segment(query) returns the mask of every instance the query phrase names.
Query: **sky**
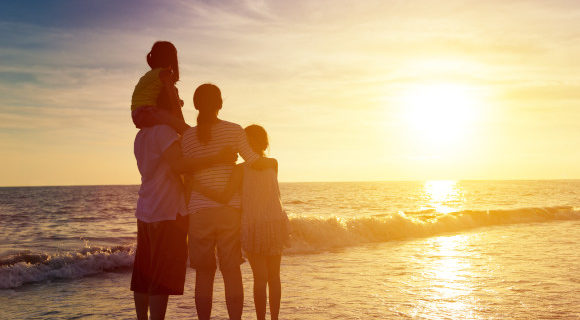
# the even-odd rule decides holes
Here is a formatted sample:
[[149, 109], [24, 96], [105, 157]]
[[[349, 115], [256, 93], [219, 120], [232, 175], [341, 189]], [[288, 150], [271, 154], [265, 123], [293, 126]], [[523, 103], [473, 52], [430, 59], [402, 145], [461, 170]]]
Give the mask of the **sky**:
[[363, 181], [456, 179], [580, 179], [580, 5], [575, 0], [479, 1], [452, 0], [428, 1], [371, 0], [367, 1], [326, 0], [316, 1], [24, 1], [3, 2], [0, 18], [0, 186], [115, 184], [136, 184], [140, 182], [132, 147], [136, 132], [129, 113], [131, 93], [140, 76], [149, 70], [144, 57], [156, 40], [171, 40], [178, 49], [181, 79], [178, 84], [187, 122], [196, 125], [192, 97], [195, 87], [208, 81], [220, 86], [225, 103], [219, 117], [244, 126], [255, 123], [263, 125], [270, 135], [270, 154], [280, 162], [279, 181]]

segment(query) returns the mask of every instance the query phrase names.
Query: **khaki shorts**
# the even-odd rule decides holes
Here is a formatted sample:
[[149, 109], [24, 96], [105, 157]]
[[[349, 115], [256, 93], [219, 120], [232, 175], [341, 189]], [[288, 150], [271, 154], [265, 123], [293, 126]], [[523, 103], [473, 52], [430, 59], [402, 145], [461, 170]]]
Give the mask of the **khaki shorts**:
[[194, 214], [190, 215], [189, 224], [189, 249], [190, 267], [197, 269], [217, 269], [216, 254], [219, 261], [220, 270], [227, 270], [233, 268], [239, 268], [240, 264], [245, 261], [242, 257], [240, 237], [241, 214], [240, 210], [227, 206], [220, 206], [222, 207], [207, 208], [200, 210]]

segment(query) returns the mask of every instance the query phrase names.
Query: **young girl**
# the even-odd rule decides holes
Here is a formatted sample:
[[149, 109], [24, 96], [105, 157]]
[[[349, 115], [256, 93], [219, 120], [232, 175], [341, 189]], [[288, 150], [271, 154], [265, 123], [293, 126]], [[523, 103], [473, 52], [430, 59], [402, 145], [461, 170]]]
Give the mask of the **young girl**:
[[[278, 165], [273, 158], [274, 167], [263, 170], [257, 170], [244, 163], [237, 165], [232, 174], [230, 180], [222, 192], [208, 189], [194, 183], [195, 190], [221, 203], [228, 203], [233, 194], [240, 191], [242, 202], [241, 242], [252, 269], [254, 280], [254, 303], [258, 320], [265, 319], [266, 313], [266, 286], [269, 290], [270, 315], [272, 320], [278, 319], [281, 295], [280, 271], [281, 255], [283, 248], [287, 242], [289, 233], [288, 218], [281, 205], [279, 188], [277, 178]], [[263, 156], [269, 144], [267, 134], [263, 127], [256, 125], [252, 125], [245, 128], [246, 135], [251, 148], [258, 154]]]
[[[134, 123], [137, 128], [149, 127], [160, 124], [167, 124], [174, 128], [177, 132], [181, 133], [189, 127], [184, 121], [183, 116], [175, 116], [165, 110], [176, 110], [183, 106], [183, 102], [179, 97], [175, 84], [179, 79], [179, 71], [176, 48], [172, 43], [165, 41], [158, 41], [153, 46], [147, 57], [147, 62], [152, 69], [141, 77], [133, 92], [131, 105], [132, 117]], [[166, 108], [155, 108], [160, 105], [164, 105]], [[174, 113], [172, 114], [181, 114], [180, 112]]]

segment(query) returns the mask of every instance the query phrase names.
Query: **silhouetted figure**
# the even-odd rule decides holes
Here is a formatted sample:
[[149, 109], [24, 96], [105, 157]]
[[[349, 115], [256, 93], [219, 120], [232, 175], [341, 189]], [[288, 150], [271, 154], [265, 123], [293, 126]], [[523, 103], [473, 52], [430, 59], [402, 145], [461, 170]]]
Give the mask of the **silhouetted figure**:
[[[211, 314], [214, 278], [217, 267], [215, 251], [224, 280], [227, 309], [230, 319], [241, 319], [243, 304], [243, 288], [240, 265], [243, 261], [241, 250], [240, 235], [241, 216], [239, 195], [235, 195], [226, 206], [194, 191], [190, 196], [188, 210], [190, 215], [189, 242], [189, 253], [191, 267], [196, 269], [195, 300], [198, 318], [203, 320], [209, 319]], [[225, 147], [229, 147], [235, 152], [239, 152], [246, 162], [258, 167], [273, 166], [273, 161], [256, 154], [249, 145], [244, 130], [237, 124], [219, 119], [218, 114], [222, 106], [221, 90], [213, 84], [203, 84], [196, 89], [193, 99], [194, 105], [199, 112], [196, 126], [185, 131], [182, 142], [183, 154], [188, 157], [201, 157], [215, 152]], [[195, 181], [202, 186], [213, 189], [224, 189], [234, 167], [233, 165], [217, 165], [198, 171], [187, 177], [187, 181]]]
[[[266, 288], [268, 288], [271, 320], [278, 319], [281, 295], [280, 269], [281, 257], [284, 246], [288, 243], [289, 229], [288, 217], [282, 207], [280, 199], [280, 193], [277, 178], [277, 161], [276, 166], [265, 170], [257, 170], [245, 163], [236, 166], [226, 187], [221, 191], [206, 188], [194, 182], [194, 190], [226, 205], [237, 191], [242, 193], [242, 204], [241, 243], [251, 264], [254, 280], [253, 293], [257, 319], [265, 320], [267, 299]], [[246, 136], [251, 147], [257, 154], [264, 156], [269, 145], [267, 133], [261, 126], [252, 125], [245, 128]]]
[[[150, 127], [159, 124], [167, 124], [174, 128], [177, 132], [181, 133], [190, 127], [184, 121], [182, 113], [174, 111], [183, 107], [183, 101], [179, 98], [178, 91], [174, 84], [179, 80], [179, 68], [176, 48], [172, 43], [165, 41], [158, 41], [153, 46], [151, 50], [147, 55], [147, 62], [151, 69], [141, 77], [134, 90], [132, 97], [131, 109], [133, 122], [137, 128]], [[163, 105], [161, 109], [155, 107]], [[162, 94], [166, 97], [161, 98]]]

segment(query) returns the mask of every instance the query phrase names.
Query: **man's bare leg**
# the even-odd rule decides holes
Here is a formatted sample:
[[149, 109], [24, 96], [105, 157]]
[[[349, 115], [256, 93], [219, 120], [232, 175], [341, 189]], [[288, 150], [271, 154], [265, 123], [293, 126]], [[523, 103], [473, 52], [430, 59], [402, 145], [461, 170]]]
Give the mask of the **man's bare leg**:
[[149, 298], [150, 320], [161, 320], [165, 319], [165, 317], [168, 301], [168, 295], [150, 295]]
[[145, 293], [142, 293], [134, 292], [134, 300], [135, 308], [138, 320], [148, 320], [149, 299], [149, 295]]

